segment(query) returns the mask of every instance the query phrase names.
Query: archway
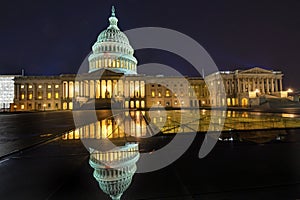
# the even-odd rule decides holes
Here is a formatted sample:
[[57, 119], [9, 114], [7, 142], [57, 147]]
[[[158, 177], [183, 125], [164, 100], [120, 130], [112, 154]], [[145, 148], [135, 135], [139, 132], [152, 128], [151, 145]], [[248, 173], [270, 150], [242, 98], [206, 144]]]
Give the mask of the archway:
[[247, 98], [243, 98], [242, 101], [242, 107], [244, 107], [248, 106], [248, 99]]

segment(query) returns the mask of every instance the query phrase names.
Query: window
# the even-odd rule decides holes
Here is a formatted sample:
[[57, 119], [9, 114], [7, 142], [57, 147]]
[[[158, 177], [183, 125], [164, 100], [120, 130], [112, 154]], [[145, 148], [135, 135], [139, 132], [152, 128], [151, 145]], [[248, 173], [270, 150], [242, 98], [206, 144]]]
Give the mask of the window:
[[26, 109], [25, 108], [24, 104], [22, 104], [21, 107], [22, 110]]
[[155, 91], [153, 89], [151, 92], [151, 96], [154, 97], [155, 97]]
[[33, 96], [31, 92], [28, 96], [28, 99], [31, 100]]
[[51, 104], [49, 102], [48, 104], [48, 108], [51, 108]]
[[69, 102], [69, 109], [72, 110], [73, 108], [73, 103], [71, 102]]
[[22, 88], [20, 89], [24, 89], [24, 85], [19, 86]]
[[42, 87], [42, 85], [38, 85], [38, 88], [41, 89]]
[[166, 97], [169, 97], [170, 96], [170, 92], [167, 88], [166, 93]]
[[51, 92], [48, 92], [47, 94], [47, 98], [50, 99], [51, 99]]
[[161, 97], [161, 92], [159, 91], [158, 93], [158, 97]]
[[50, 88], [53, 86], [49, 85], [47, 87], [48, 89], [52, 89]]
[[63, 110], [66, 110], [67, 108], [67, 103], [65, 101], [63, 104]]
[[59, 88], [59, 85], [57, 84], [56, 83], [55, 88]]
[[59, 93], [57, 91], [55, 94], [55, 98], [58, 99], [59, 97]]
[[42, 99], [42, 92], [40, 90], [38, 93], [38, 99]]
[[28, 88], [31, 89], [32, 89], [32, 85], [29, 85]]
[[21, 99], [24, 100], [25, 98], [25, 96], [23, 92], [21, 95]]

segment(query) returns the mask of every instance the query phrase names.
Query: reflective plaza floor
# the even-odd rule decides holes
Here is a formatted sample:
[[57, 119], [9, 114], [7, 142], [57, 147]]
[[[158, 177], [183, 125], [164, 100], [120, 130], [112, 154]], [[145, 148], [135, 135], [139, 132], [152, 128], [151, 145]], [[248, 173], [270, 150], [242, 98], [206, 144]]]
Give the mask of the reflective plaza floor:
[[[160, 170], [153, 172], [135, 174], [129, 187], [124, 193], [121, 199], [296, 199], [300, 198], [300, 140], [299, 119], [298, 114], [279, 114], [237, 111], [218, 111], [214, 113], [209, 110], [191, 111], [193, 110], [177, 111], [154, 110], [149, 112], [135, 111], [116, 114], [112, 117], [102, 111], [97, 112], [98, 120], [94, 122], [86, 121], [76, 128], [72, 122], [72, 113], [68, 112], [52, 113], [36, 113], [8, 115], [0, 115], [1, 120], [0, 141], [1, 146], [0, 175], [0, 199], [111, 199], [99, 187], [93, 176], [93, 168], [89, 165], [90, 153], [84, 141], [92, 139], [99, 140], [106, 138], [118, 145], [127, 142], [135, 142], [139, 144], [140, 153], [150, 153], [162, 148], [173, 139], [175, 133], [182, 133], [199, 132], [190, 147], [180, 158], [170, 165]], [[199, 159], [198, 155], [200, 147], [204, 139], [206, 130], [219, 130], [223, 119], [226, 131], [221, 134], [215, 147], [205, 158]], [[252, 131], [248, 129], [258, 129]]]

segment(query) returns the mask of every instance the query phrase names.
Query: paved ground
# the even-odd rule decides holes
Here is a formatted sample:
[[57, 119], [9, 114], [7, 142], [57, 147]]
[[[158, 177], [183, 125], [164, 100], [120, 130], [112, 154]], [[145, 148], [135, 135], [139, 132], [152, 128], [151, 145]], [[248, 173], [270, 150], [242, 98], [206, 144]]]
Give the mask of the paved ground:
[[68, 111], [60, 111], [58, 112], [47, 112], [25, 113], [18, 113], [0, 114], [0, 157], [1, 157], [15, 151], [22, 149], [49, 138], [57, 134], [65, 132], [74, 128], [74, 123], [73, 119], [72, 112]]
[[[130, 187], [124, 194], [123, 199], [251, 199], [295, 199], [300, 198], [300, 139], [299, 132], [291, 130], [284, 140], [262, 145], [237, 142], [219, 142], [213, 151], [205, 158], [200, 160], [197, 156], [203, 137], [199, 135], [187, 153], [170, 166], [155, 172], [144, 174], [136, 174]], [[88, 165], [88, 153], [79, 140], [65, 140], [57, 139], [5, 158], [0, 161], [0, 196], [7, 200], [14, 199], [49, 199], [53, 200], [60, 199], [109, 199], [98, 187], [97, 183], [92, 176], [93, 169]]]
[[[256, 144], [248, 142], [230, 141], [219, 141], [211, 153], [203, 159], [198, 158], [199, 149], [203, 139], [203, 135], [198, 135], [190, 148], [181, 158], [171, 165], [159, 171], [143, 174], [136, 174], [130, 187], [124, 194], [123, 199], [238, 199], [300, 199], [300, 130], [288, 130], [282, 139], [264, 144]], [[72, 112], [50, 112], [48, 113], [37, 113], [0, 115], [0, 138], [0, 153], [4, 154], [28, 146], [26, 150], [0, 158], [0, 197], [5, 200], [24, 199], [49, 199], [53, 200], [60, 199], [109, 199], [99, 188], [92, 175], [93, 170], [88, 164], [89, 155], [80, 140], [61, 140], [61, 137], [53, 137], [74, 127]], [[158, 146], [166, 140], [166, 136], [144, 141], [141, 145], [142, 149], [149, 149], [153, 143]], [[48, 142], [37, 145], [31, 145], [48, 139]], [[99, 114], [104, 117], [106, 113]]]

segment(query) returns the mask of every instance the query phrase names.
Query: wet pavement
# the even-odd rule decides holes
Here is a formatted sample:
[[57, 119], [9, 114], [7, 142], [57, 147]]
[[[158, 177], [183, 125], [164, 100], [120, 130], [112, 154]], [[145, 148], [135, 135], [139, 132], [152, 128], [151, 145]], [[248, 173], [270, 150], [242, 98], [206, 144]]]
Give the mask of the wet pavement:
[[[204, 135], [198, 134], [189, 150], [179, 159], [169, 166], [158, 171], [134, 175], [131, 185], [121, 199], [261, 199], [300, 199], [300, 132], [299, 128], [281, 131], [268, 133], [264, 131], [259, 132], [239, 133], [224, 134], [210, 154], [201, 160], [197, 157]], [[107, 199], [110, 198], [99, 189], [97, 181], [93, 178], [93, 170], [89, 164], [89, 153], [79, 139], [74, 137], [70, 138], [60, 134], [52, 139], [46, 136], [40, 137], [46, 133], [53, 134], [72, 128], [72, 112], [50, 113], [42, 119], [43, 113], [37, 114], [27, 114], [26, 119], [12, 119], [16, 117], [12, 117], [5, 123], [1, 120], [2, 124], [7, 124], [8, 130], [2, 129], [2, 133], [10, 133], [17, 138], [16, 143], [9, 143], [12, 148], [18, 148], [20, 134], [24, 134], [25, 127], [32, 128], [30, 134], [22, 136], [28, 141], [23, 144], [29, 145], [46, 137], [49, 141], [31, 147], [20, 152], [12, 154], [0, 160], [0, 197], [4, 199]], [[168, 136], [158, 136], [141, 142], [142, 149], [149, 149], [154, 143], [158, 146], [165, 141], [172, 138]], [[2, 141], [0, 150], [3, 150], [6, 142]], [[18, 128], [12, 127], [13, 123], [19, 122]], [[28, 123], [36, 120], [37, 124]], [[273, 136], [266, 139], [266, 135]], [[35, 129], [31, 127], [38, 125]]]

